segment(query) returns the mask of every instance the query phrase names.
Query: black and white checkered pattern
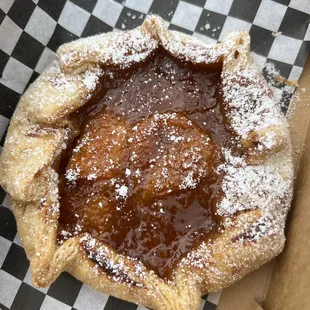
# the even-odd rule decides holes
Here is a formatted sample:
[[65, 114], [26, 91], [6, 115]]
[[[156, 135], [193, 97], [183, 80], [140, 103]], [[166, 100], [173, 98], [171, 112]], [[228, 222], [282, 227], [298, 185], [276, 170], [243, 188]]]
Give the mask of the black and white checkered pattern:
[[[102, 32], [125, 30], [134, 28], [142, 23], [148, 13], [158, 14], [166, 20], [169, 29], [182, 31], [210, 43], [215, 43], [221, 40], [224, 34], [230, 30], [247, 30], [252, 38], [251, 48], [259, 65], [263, 68], [264, 63], [271, 61], [285, 78], [297, 80], [300, 76], [310, 49], [310, 1], [300, 0], [181, 0], [69, 0], [0, 0], [0, 153], [4, 142], [5, 132], [20, 96], [31, 82], [33, 82], [46, 66], [54, 60], [57, 48], [63, 43]], [[16, 231], [16, 225], [13, 214], [8, 208], [8, 201], [4, 190], [0, 188], [0, 309], [59, 310], [74, 309], [103, 310], [140, 310], [144, 308], [95, 291], [66, 273], [62, 274], [49, 288], [37, 289], [32, 286], [29, 265]], [[276, 94], [281, 100], [286, 108], [295, 89], [286, 86], [281, 88], [275, 88]], [[211, 294], [202, 299], [201, 310], [215, 310], [220, 294]], [[281, 36], [273, 37], [272, 32], [281, 32]]]

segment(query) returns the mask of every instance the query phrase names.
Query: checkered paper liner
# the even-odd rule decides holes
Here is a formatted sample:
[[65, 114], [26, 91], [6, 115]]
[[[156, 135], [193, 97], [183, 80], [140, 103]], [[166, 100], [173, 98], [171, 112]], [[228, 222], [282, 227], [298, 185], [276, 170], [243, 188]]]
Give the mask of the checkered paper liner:
[[[170, 30], [178, 30], [196, 37], [208, 43], [215, 43], [221, 40], [226, 32], [232, 30], [247, 30], [251, 36], [251, 49], [258, 64], [263, 69], [265, 62], [273, 64], [283, 77], [298, 81], [310, 49], [310, 1], [304, 0], [183, 0], [70, 0], [0, 0], [0, 153], [4, 142], [5, 132], [20, 97], [27, 87], [55, 58], [55, 52], [60, 45], [73, 40], [103, 32], [131, 29], [141, 24], [148, 14], [157, 14], [164, 18]], [[49, 287], [41, 289], [34, 288], [31, 282], [31, 275], [28, 261], [16, 231], [16, 225], [13, 214], [9, 209], [7, 195], [0, 186], [0, 309], [59, 310], [73, 309], [86, 310], [140, 310], [144, 308], [95, 291], [65, 272]], [[295, 89], [287, 86], [272, 88], [285, 112]], [[215, 310], [221, 293], [204, 296], [201, 301], [201, 310]], [[275, 37], [275, 33], [282, 34]]]

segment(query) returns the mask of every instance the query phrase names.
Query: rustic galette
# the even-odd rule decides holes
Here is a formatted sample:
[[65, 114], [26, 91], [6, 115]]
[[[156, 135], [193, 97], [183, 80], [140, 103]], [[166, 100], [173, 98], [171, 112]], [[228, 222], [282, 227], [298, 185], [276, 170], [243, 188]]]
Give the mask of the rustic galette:
[[155, 309], [198, 309], [201, 296], [228, 286], [281, 252], [285, 241], [284, 232], [285, 219], [291, 201], [293, 173], [288, 125], [261, 73], [251, 59], [249, 34], [241, 31], [228, 33], [221, 44], [208, 45], [186, 35], [168, 30], [160, 17], [149, 16], [141, 26], [131, 31], [102, 34], [63, 45], [57, 50], [57, 58], [28, 89], [21, 98], [10, 125], [0, 163], [0, 182], [9, 193], [20, 236], [30, 262], [33, 283], [38, 287], [50, 285], [63, 270], [102, 292]]

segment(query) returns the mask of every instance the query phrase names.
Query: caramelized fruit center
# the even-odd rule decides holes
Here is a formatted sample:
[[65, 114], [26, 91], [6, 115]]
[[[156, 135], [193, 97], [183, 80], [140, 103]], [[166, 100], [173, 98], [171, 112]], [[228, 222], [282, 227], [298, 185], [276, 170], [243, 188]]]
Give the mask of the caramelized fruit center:
[[61, 166], [60, 177], [61, 211], [58, 237], [60, 241], [83, 232], [87, 232], [119, 253], [138, 259], [164, 279], [169, 279], [176, 264], [184, 255], [199, 245], [203, 240], [210, 239], [218, 231], [220, 220], [215, 211], [216, 203], [221, 197], [220, 182], [221, 176], [216, 173], [216, 168], [221, 162], [220, 147], [229, 144], [233, 136], [228, 127], [221, 107], [221, 93], [220, 72], [211, 72], [204, 68], [179, 62], [160, 49], [144, 63], [127, 70], [108, 69], [103, 77], [98, 91], [86, 108], [78, 112], [81, 125], [81, 133], [75, 140]]

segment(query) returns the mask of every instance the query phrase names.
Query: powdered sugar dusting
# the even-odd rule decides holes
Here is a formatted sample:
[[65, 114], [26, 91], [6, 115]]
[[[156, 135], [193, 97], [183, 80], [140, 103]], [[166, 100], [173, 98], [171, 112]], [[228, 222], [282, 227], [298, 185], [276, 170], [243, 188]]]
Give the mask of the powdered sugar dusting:
[[[174, 31], [168, 31], [165, 23], [159, 16], [148, 16], [145, 20], [143, 25], [133, 30], [128, 31], [114, 32], [81, 39], [62, 46], [57, 50], [57, 58], [64, 72], [83, 72], [91, 63], [99, 63], [103, 65], [107, 65], [111, 64], [120, 66], [124, 68], [143, 60], [160, 45], [177, 57], [195, 63], [213, 64], [222, 60], [223, 56], [228, 54], [234, 49], [239, 32], [235, 32], [227, 36], [224, 43], [216, 46], [205, 44], [194, 38], [184, 34]], [[248, 43], [249, 39], [244, 37], [244, 44]]]
[[[179, 32], [171, 31], [171, 36], [167, 39], [164, 37], [162, 37], [162, 45], [170, 52], [178, 57], [184, 58], [187, 62], [188, 61], [195, 63], [204, 63], [208, 64], [218, 62], [223, 52], [222, 50], [213, 48], [213, 46], [211, 45], [204, 44], [192, 37], [187, 36]], [[188, 44], [184, 44], [184, 40], [186, 43]]]
[[237, 133], [243, 138], [245, 139], [250, 132], [263, 130], [269, 126], [274, 125], [283, 127], [284, 117], [281, 113], [265, 81], [264, 81], [255, 65], [248, 64], [245, 68], [236, 68], [234, 72], [224, 71], [222, 72], [224, 100], [230, 108], [228, 110], [228, 114], [232, 122], [232, 126]]
[[64, 71], [71, 71], [79, 72], [84, 70], [86, 64], [109, 64], [118, 65], [123, 68], [125, 68], [133, 64], [144, 60], [158, 45], [158, 41], [153, 38], [147, 31], [142, 31], [140, 27], [133, 30], [125, 32], [112, 32], [78, 40], [61, 46], [57, 52], [58, 59]]
[[80, 238], [80, 241], [88, 253], [88, 257], [93, 260], [94, 260], [97, 265], [94, 266], [94, 270], [97, 274], [99, 271], [97, 268], [98, 264], [114, 281], [124, 283], [130, 286], [144, 287], [143, 282], [146, 275], [146, 269], [144, 265], [136, 259], [129, 257], [119, 256], [115, 256], [114, 251], [109, 248], [108, 246], [104, 245], [88, 234], [86, 234]]
[[53, 123], [74, 111], [84, 104], [91, 96], [95, 90], [101, 76], [104, 71], [97, 66], [93, 66], [86, 70], [81, 74], [76, 74], [68, 75], [62, 72], [57, 61], [54, 61], [38, 78], [29, 88], [23, 96], [26, 111], [30, 120], [40, 123]]
[[126, 185], [122, 185], [118, 187], [117, 186], [116, 191], [117, 195], [123, 198], [127, 198], [128, 192], [128, 187]]
[[70, 182], [74, 184], [77, 179], [79, 176], [80, 169], [78, 167], [74, 170], [72, 169], [68, 169], [66, 172], [65, 176], [68, 182]]
[[193, 178], [193, 171], [191, 171], [183, 180], [182, 184], [180, 185], [180, 189], [192, 189], [196, 188], [198, 184]]
[[92, 70], [87, 70], [83, 73], [82, 74], [82, 81], [83, 83], [86, 87], [89, 92], [89, 99], [90, 97], [92, 92], [94, 91], [97, 84], [99, 80], [99, 77], [103, 74], [103, 70], [99, 67], [96, 67]]
[[[243, 158], [233, 156], [229, 150], [224, 150], [225, 159], [225, 163], [219, 166], [217, 170], [225, 172], [222, 186], [225, 196], [222, 201], [218, 204], [217, 209], [218, 214], [225, 216], [229, 215], [233, 215], [241, 211], [248, 210], [253, 210], [259, 208], [267, 213], [276, 208], [281, 208], [287, 211], [288, 205], [283, 205], [283, 201], [290, 201], [293, 173], [291, 166], [291, 162], [285, 158], [286, 154], [276, 154], [271, 158], [259, 165], [248, 165]], [[281, 161], [282, 165], [276, 163]]]

